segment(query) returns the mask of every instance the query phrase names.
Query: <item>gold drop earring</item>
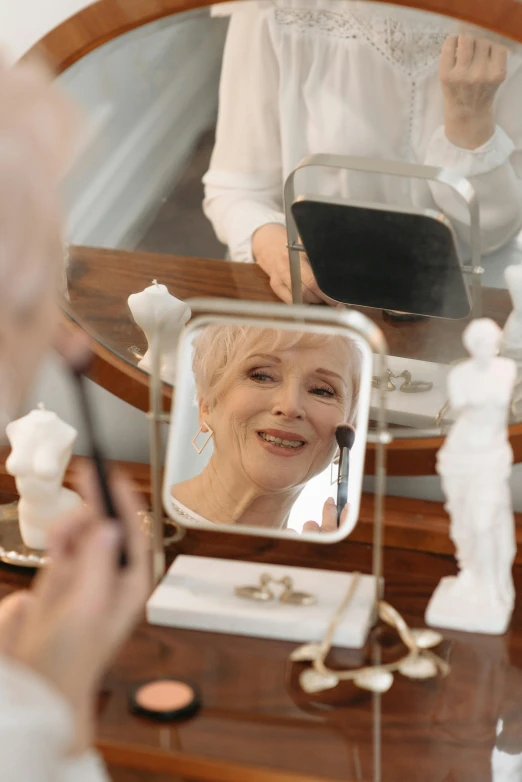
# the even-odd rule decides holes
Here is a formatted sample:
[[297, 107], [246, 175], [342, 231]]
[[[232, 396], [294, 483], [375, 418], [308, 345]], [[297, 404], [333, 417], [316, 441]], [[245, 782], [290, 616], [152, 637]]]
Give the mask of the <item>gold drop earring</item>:
[[[208, 424], [204, 423], [204, 427], [200, 426], [197, 433], [192, 439], [191, 444], [198, 454], [201, 454], [214, 435], [214, 431], [212, 429]], [[200, 447], [197, 443], [198, 436], [203, 433], [204, 434], [208, 434]]]

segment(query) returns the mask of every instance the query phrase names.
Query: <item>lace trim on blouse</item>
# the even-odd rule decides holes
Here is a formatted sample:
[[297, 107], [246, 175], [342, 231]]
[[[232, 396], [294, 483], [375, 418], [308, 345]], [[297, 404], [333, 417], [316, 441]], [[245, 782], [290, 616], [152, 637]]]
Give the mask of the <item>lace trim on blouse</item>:
[[374, 48], [392, 64], [400, 67], [410, 74], [428, 67], [439, 59], [442, 46], [451, 30], [450, 26], [434, 27], [433, 22], [411, 21], [406, 22], [357, 8], [334, 11], [326, 9], [291, 8], [279, 6], [275, 8], [275, 20], [277, 25], [286, 31], [299, 35], [312, 34], [316, 36], [344, 39], [363, 40]]

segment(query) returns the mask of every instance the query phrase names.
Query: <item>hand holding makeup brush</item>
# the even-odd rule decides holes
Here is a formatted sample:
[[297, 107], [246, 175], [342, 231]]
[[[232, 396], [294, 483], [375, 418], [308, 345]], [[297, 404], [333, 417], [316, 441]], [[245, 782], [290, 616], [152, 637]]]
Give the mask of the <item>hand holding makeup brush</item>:
[[122, 476], [112, 476], [110, 484], [124, 529], [129, 560], [124, 570], [118, 567], [122, 530], [104, 517], [96, 475], [91, 465], [85, 465], [78, 488], [88, 505], [69, 515], [59, 523], [51, 535], [49, 550], [53, 564], [39, 573], [32, 591], [13, 595], [7, 603], [0, 604], [0, 653], [9, 656], [41, 676], [66, 698], [72, 708], [76, 724], [75, 739], [70, 754], [80, 755], [91, 746], [94, 735], [96, 694], [103, 675], [141, 615], [150, 590], [149, 560], [146, 542], [140, 528], [138, 513], [140, 509], [133, 485]]

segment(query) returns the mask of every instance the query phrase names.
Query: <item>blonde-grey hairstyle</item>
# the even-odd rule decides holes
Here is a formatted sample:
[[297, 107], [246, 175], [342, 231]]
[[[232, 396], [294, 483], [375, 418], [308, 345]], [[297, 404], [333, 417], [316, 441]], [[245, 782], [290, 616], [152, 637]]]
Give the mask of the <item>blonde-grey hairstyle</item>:
[[345, 352], [345, 360], [339, 370], [342, 375], [344, 371], [351, 384], [351, 396], [348, 410], [346, 412], [346, 421], [352, 424], [355, 420], [359, 395], [362, 355], [359, 347], [355, 341], [347, 336], [292, 330], [256, 327], [231, 324], [213, 324], [203, 328], [194, 338], [193, 369], [198, 400], [204, 400], [210, 407], [214, 406], [219, 397], [226, 389], [236, 366], [250, 353], [260, 349], [267, 352], [290, 349], [296, 347], [321, 348], [337, 344]]
[[62, 222], [59, 183], [72, 161], [79, 144], [82, 119], [79, 110], [53, 83], [52, 75], [41, 62], [24, 62], [9, 66], [0, 59], [0, 311], [24, 310], [37, 300], [44, 285], [58, 285], [63, 263]]

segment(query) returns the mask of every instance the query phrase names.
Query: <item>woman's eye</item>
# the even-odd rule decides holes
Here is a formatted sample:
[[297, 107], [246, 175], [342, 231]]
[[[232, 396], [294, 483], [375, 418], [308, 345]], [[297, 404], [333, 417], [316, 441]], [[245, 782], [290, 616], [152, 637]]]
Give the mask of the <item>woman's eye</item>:
[[317, 387], [312, 389], [312, 393], [316, 395], [321, 396], [333, 397], [335, 396], [335, 392], [330, 388], [326, 387]]
[[273, 380], [273, 377], [266, 372], [262, 371], [256, 371], [250, 373], [250, 378], [258, 382], [265, 382], [268, 380]]

